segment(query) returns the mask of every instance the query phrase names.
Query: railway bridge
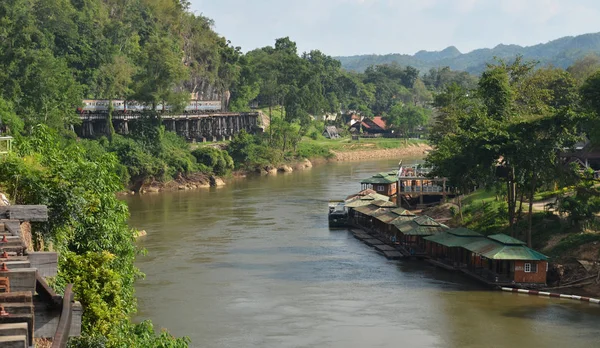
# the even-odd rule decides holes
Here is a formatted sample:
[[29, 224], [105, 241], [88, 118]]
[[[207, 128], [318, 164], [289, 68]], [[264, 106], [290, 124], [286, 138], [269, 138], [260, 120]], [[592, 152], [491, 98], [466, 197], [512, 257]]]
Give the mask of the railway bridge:
[[[175, 132], [188, 140], [201, 142], [210, 141], [228, 140], [242, 130], [252, 133], [260, 130], [259, 121], [259, 112], [253, 112], [234, 113], [226, 112], [213, 112], [215, 113], [161, 115], [159, 118], [160, 122], [164, 125], [166, 130]], [[75, 127], [76, 133], [81, 137], [90, 138], [107, 133], [107, 120], [108, 116], [105, 112], [98, 114], [80, 114], [81, 125]], [[138, 114], [117, 114], [112, 116], [113, 126], [116, 133], [125, 135], [130, 133], [130, 127], [135, 127], [136, 122], [145, 116]]]

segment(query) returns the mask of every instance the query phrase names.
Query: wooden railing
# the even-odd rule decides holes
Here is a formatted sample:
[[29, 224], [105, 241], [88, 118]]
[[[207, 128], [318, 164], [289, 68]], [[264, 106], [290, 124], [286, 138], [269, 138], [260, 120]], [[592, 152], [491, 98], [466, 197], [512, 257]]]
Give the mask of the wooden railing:
[[56, 333], [53, 339], [51, 348], [66, 348], [69, 337], [70, 330], [71, 326], [72, 312], [72, 308], [74, 295], [72, 289], [73, 284], [68, 284], [63, 297], [62, 310], [59, 322], [57, 328]]

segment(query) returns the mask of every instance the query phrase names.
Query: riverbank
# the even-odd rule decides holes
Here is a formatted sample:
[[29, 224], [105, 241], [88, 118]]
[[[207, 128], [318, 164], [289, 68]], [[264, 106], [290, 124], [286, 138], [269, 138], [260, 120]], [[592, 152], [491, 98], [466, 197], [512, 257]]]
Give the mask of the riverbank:
[[404, 157], [412, 157], [425, 156], [427, 152], [431, 150], [431, 146], [425, 143], [418, 143], [414, 144], [410, 144], [404, 147], [383, 149], [371, 149], [368, 143], [362, 149], [358, 148], [357, 150], [349, 151], [331, 151], [333, 154], [336, 161], [355, 161], [375, 159], [396, 158], [401, 159]]
[[[400, 159], [408, 157], [414, 158], [425, 155], [432, 147], [425, 143], [410, 143], [404, 147], [390, 148], [376, 148], [371, 142], [355, 146], [350, 150], [343, 151], [339, 150], [329, 150], [332, 156], [327, 158], [323, 157], [316, 157], [308, 159], [291, 161], [275, 166], [270, 165], [253, 171], [242, 170], [234, 171], [230, 176], [224, 177], [219, 177], [202, 173], [195, 173], [179, 177], [169, 181], [163, 182], [156, 180], [141, 186], [139, 193], [143, 194], [182, 190], [205, 189], [212, 187], [218, 187], [226, 185], [230, 181], [256, 175], [270, 176], [288, 173], [295, 171], [310, 169], [315, 165], [325, 164], [331, 162], [359, 161], [368, 160], [392, 158], [396, 158]], [[120, 195], [136, 194], [134, 191], [124, 191]]]

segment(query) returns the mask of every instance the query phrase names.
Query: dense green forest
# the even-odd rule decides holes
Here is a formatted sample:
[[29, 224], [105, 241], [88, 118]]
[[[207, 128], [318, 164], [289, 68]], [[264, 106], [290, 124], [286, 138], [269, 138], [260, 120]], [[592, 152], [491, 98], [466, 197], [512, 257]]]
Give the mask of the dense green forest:
[[479, 49], [463, 54], [453, 45], [439, 52], [420, 51], [413, 55], [401, 54], [373, 55], [362, 55], [342, 57], [334, 57], [342, 63], [343, 68], [352, 71], [362, 72], [372, 65], [396, 64], [404, 66], [412, 66], [423, 71], [428, 71], [433, 68], [439, 68], [447, 66], [455, 70], [468, 72], [474, 74], [481, 74], [486, 68], [486, 64], [492, 61], [495, 57], [507, 60], [512, 60], [518, 55], [522, 55], [525, 59], [539, 61], [541, 66], [553, 66], [565, 69], [570, 66], [576, 61], [592, 53], [600, 54], [600, 33], [579, 35], [574, 37], [565, 37], [554, 40], [547, 43], [524, 47], [517, 45], [501, 44], [491, 49], [487, 48]]

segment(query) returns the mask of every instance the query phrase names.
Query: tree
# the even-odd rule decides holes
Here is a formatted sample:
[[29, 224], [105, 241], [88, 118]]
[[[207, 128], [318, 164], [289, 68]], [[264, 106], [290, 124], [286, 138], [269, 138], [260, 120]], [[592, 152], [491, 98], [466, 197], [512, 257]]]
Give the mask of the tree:
[[189, 94], [182, 92], [175, 92], [175, 87], [186, 77], [188, 72], [185, 66], [181, 64], [182, 58], [180, 49], [172, 39], [155, 35], [151, 37], [145, 46], [141, 61], [139, 64], [141, 68], [135, 77], [136, 85], [136, 98], [152, 105], [153, 109], [161, 102], [164, 109], [166, 103], [167, 104], [181, 107], [185, 101], [189, 101]]
[[135, 69], [134, 67], [126, 57], [122, 55], [117, 55], [113, 57], [113, 61], [100, 67], [98, 74], [98, 81], [99, 97], [104, 98], [109, 100], [109, 105], [107, 121], [107, 135], [111, 142], [115, 131], [112, 121], [113, 106], [112, 99], [120, 98], [127, 99], [128, 95], [133, 92], [130, 88]]
[[395, 104], [391, 109], [388, 115], [383, 118], [390, 126], [399, 131], [406, 140], [417, 128], [417, 127], [426, 124], [430, 115], [430, 111], [424, 108], [412, 105]]

